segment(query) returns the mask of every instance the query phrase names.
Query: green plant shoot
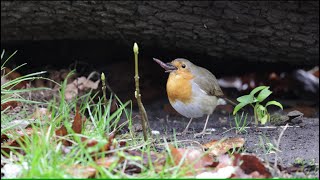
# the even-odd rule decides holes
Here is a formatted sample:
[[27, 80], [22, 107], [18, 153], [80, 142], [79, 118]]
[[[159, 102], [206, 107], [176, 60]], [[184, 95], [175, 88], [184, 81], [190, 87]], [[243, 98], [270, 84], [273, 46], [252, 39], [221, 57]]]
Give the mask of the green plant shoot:
[[[263, 126], [266, 122], [270, 121], [270, 115], [267, 110], [268, 105], [273, 105], [277, 106], [283, 110], [283, 106], [279, 102], [272, 100], [273, 101], [269, 101], [264, 105], [260, 104], [273, 93], [269, 90], [269, 86], [260, 86], [253, 89], [250, 93], [250, 94], [242, 96], [237, 98], [237, 100], [239, 104], [235, 106], [233, 113], [234, 116], [239, 110], [248, 105], [251, 105], [254, 109], [254, 116], [256, 125], [257, 125], [259, 120]], [[255, 95], [258, 93], [257, 97]]]

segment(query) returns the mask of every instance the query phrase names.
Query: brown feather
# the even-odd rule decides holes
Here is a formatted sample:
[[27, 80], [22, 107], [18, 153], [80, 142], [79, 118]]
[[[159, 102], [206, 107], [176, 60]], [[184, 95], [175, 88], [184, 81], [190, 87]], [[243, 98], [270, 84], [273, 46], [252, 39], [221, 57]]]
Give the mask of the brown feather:
[[224, 95], [220, 87], [216, 78], [211, 72], [204, 68], [198, 66], [194, 66], [193, 69], [194, 72], [191, 73], [196, 74], [198, 75], [194, 78], [194, 82], [204, 91], [209, 95], [220, 97], [223, 97]]

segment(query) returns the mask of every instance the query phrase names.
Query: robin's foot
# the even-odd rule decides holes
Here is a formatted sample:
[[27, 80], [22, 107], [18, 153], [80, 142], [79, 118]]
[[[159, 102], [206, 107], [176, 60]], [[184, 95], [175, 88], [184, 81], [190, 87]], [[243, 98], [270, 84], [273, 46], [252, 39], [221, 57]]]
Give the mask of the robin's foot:
[[183, 132], [175, 134], [178, 136], [187, 135], [185, 134], [192, 133], [192, 131], [184, 130]]
[[207, 134], [211, 134], [211, 132], [201, 131], [203, 132], [197, 133], [194, 134], [194, 138], [201, 137], [202, 137]]

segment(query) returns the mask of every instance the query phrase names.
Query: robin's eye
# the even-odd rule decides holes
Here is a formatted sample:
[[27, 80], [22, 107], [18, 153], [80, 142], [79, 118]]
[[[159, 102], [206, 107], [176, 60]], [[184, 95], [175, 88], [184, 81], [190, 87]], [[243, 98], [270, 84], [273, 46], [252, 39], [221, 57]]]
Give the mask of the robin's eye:
[[181, 67], [184, 68], [187, 66], [184, 64], [182, 64]]

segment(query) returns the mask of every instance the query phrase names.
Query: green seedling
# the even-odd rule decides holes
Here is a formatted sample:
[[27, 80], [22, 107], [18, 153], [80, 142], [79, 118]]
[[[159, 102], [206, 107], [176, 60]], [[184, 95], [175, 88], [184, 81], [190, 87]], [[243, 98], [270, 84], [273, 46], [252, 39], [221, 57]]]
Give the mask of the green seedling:
[[[237, 98], [237, 100], [239, 104], [235, 106], [233, 113], [234, 116], [239, 110], [248, 105], [252, 106], [254, 110], [254, 116], [256, 125], [258, 125], [259, 120], [263, 126], [266, 122], [270, 121], [270, 115], [268, 112], [267, 107], [270, 105], [274, 105], [279, 107], [283, 110], [283, 106], [278, 102], [273, 100], [268, 102], [264, 105], [261, 104], [266, 98], [272, 94], [272, 91], [269, 90], [269, 86], [260, 86], [253, 89], [250, 93], [250, 94], [242, 96]], [[256, 97], [255, 94], [259, 92], [259, 93]]]
[[237, 114], [234, 116], [235, 126], [236, 131], [237, 135], [239, 133], [243, 133], [247, 132], [246, 130], [247, 124], [248, 126], [247, 119], [247, 114], [248, 116], [247, 112], [244, 116], [244, 112], [242, 112], [241, 116]]

